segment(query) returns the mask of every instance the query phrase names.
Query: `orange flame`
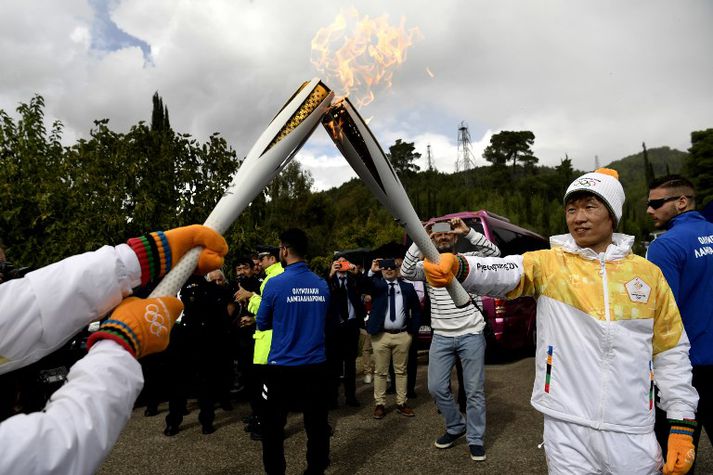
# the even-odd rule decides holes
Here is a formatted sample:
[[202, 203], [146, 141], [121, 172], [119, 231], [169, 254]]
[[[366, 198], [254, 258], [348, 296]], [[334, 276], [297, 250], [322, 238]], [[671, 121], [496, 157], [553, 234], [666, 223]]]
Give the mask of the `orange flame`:
[[311, 41], [311, 61], [327, 82], [336, 78], [342, 87], [334, 92], [341, 96], [349, 96], [354, 104], [358, 107], [366, 106], [374, 100], [374, 88], [378, 86], [388, 89], [392, 83], [394, 69], [405, 61], [408, 48], [412, 46], [415, 39], [422, 35], [417, 27], [406, 30], [404, 17], [397, 26], [389, 24], [387, 14], [370, 20], [368, 16], [360, 17], [356, 8], [352, 7], [339, 13], [331, 25], [321, 28]]

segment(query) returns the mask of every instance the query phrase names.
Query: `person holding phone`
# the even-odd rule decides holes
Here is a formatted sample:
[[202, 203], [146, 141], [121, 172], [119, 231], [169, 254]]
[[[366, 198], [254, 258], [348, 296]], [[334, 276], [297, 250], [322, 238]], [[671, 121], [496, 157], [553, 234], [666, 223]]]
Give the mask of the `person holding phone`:
[[[464, 308], [457, 307], [445, 288], [434, 287], [428, 282], [426, 286], [430, 302], [433, 337], [429, 351], [428, 378], [428, 388], [445, 421], [445, 433], [433, 443], [439, 449], [451, 448], [461, 437], [466, 436], [471, 458], [476, 461], [486, 460], [484, 442], [486, 423], [486, 409], [484, 379], [485, 338], [483, 332], [486, 322], [478, 305], [470, 305]], [[439, 252], [454, 252], [456, 241], [465, 237], [476, 249], [466, 254], [476, 256], [500, 256], [498, 247], [459, 218], [454, 218], [447, 222], [435, 223], [426, 227], [432, 241]], [[416, 244], [412, 244], [406, 254], [401, 267], [401, 275], [409, 281], [427, 281], [423, 268], [422, 255]], [[465, 418], [460, 411], [451, 390], [451, 372], [457, 360], [461, 360], [466, 397]], [[480, 297], [471, 293], [472, 300], [477, 303]]]
[[399, 268], [394, 259], [374, 259], [370, 268], [371, 284], [368, 291], [372, 297], [372, 307], [367, 326], [367, 332], [371, 335], [375, 364], [374, 394], [375, 406], [373, 417], [381, 420], [385, 415], [387, 379], [390, 363], [393, 363], [395, 378], [394, 385], [396, 389], [396, 412], [409, 418], [415, 416], [413, 409], [407, 405], [407, 368], [410, 346], [415, 335], [417, 335], [420, 323], [420, 302], [413, 285], [399, 278]]
[[361, 298], [365, 284], [365, 277], [360, 273], [355, 265], [351, 263], [343, 256], [339, 256], [331, 264], [328, 282], [331, 296], [326, 330], [327, 342], [327, 352], [330, 371], [331, 389], [330, 408], [337, 408], [340, 380], [343, 380], [346, 405], [359, 408], [360, 404], [356, 396], [356, 361], [358, 354], [360, 331], [364, 324], [365, 309]]

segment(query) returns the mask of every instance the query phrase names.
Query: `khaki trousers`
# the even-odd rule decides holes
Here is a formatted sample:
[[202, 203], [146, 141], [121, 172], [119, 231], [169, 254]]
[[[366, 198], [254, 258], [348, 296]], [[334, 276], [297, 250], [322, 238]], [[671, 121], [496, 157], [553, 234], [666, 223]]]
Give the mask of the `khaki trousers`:
[[408, 332], [404, 331], [396, 334], [384, 332], [371, 336], [375, 366], [374, 383], [374, 397], [376, 405], [385, 405], [386, 401], [387, 377], [389, 370], [389, 364], [393, 360], [395, 379], [396, 399], [397, 405], [405, 404], [407, 400], [407, 373], [408, 353], [412, 338]]

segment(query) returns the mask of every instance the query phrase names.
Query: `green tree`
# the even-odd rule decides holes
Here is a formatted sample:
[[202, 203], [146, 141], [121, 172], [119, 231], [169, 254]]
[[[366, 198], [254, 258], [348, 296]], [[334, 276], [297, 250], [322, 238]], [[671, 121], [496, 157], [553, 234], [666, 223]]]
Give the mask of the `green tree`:
[[153, 105], [151, 123], [151, 131], [166, 131], [171, 130], [168, 109], [164, 104], [162, 99], [156, 91], [152, 99]]
[[386, 155], [396, 172], [401, 176], [418, 172], [421, 168], [414, 162], [421, 157], [421, 153], [415, 152], [414, 142], [404, 142], [400, 139], [397, 139], [395, 143], [389, 148], [389, 152]]
[[129, 237], [147, 231], [204, 221], [219, 198], [239, 164], [234, 152], [218, 134], [213, 135], [202, 145], [188, 135], [175, 134], [168, 126], [167, 109], [161, 104], [163, 126], [151, 130], [143, 121], [124, 134], [110, 130], [107, 119], [96, 121], [88, 139], [82, 139], [70, 147], [61, 147], [61, 123], [56, 122], [49, 133], [44, 128], [44, 100], [37, 95], [30, 103], [18, 106], [20, 118], [16, 123], [6, 112], [0, 111], [0, 230], [12, 259], [24, 265], [39, 267], [69, 255], [97, 248], [103, 244], [120, 242]]
[[512, 170], [515, 171], [518, 162], [523, 163], [527, 171], [534, 171], [534, 165], [540, 160], [532, 153], [531, 146], [534, 144], [535, 136], [531, 131], [503, 131], [492, 136], [490, 142], [484, 151], [483, 158], [497, 167], [504, 167], [507, 163], [512, 162]]
[[16, 123], [4, 110], [0, 110], [0, 218], [0, 235], [8, 247], [8, 255], [13, 260], [29, 266], [46, 260], [62, 245], [53, 237], [53, 232], [61, 228], [65, 212], [67, 178], [61, 142], [63, 128], [61, 122], [55, 121], [48, 132], [44, 124], [44, 99], [36, 94], [28, 104], [22, 103], [16, 108], [19, 118]]
[[688, 150], [689, 156], [686, 162], [686, 171], [696, 187], [697, 198], [697, 202], [699, 206], [707, 205], [713, 198], [713, 128], [704, 130], [691, 132], [691, 146]]

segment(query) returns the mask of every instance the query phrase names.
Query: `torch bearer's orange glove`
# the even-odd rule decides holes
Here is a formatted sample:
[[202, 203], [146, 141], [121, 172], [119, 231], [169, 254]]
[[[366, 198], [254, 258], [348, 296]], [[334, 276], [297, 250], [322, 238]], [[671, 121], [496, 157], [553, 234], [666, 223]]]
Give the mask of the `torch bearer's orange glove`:
[[200, 225], [192, 225], [177, 228], [164, 232], [160, 231], [129, 239], [127, 243], [135, 252], [139, 260], [142, 273], [140, 285], [144, 286], [150, 282], [156, 282], [167, 273], [176, 265], [187, 251], [199, 246], [204, 248], [200, 255], [196, 272], [201, 275], [218, 268], [223, 265], [223, 256], [227, 255], [228, 247], [226, 241], [219, 233], [208, 227]]
[[668, 442], [668, 450], [666, 456], [666, 462], [663, 469], [664, 475], [685, 475], [691, 468], [695, 459], [695, 450], [693, 442], [693, 435], [696, 425], [696, 421], [688, 420], [669, 420], [671, 427]]
[[439, 263], [434, 263], [425, 258], [424, 263], [424, 269], [427, 281], [432, 287], [444, 287], [448, 285], [454, 277], [454, 275], [459, 274], [460, 268], [460, 261], [457, 256], [451, 253], [442, 253], [440, 257]]
[[106, 321], [101, 324], [99, 329], [90, 336], [87, 342], [87, 348], [90, 349], [93, 344], [102, 339], [109, 339], [118, 343], [138, 359], [149, 354], [164, 351], [168, 345], [171, 328], [183, 309], [182, 301], [174, 297], [166, 297], [142, 299], [130, 297], [121, 302]]

